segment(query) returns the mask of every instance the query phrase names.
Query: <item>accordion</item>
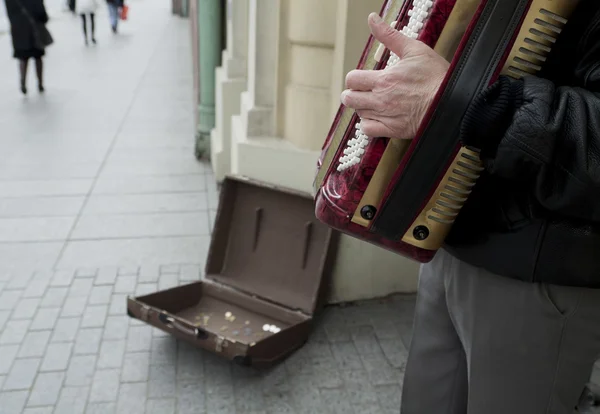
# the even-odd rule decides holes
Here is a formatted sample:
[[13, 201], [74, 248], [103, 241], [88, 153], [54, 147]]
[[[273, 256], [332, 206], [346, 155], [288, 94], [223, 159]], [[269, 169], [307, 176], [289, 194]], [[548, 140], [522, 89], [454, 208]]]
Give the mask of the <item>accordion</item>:
[[[361, 130], [359, 117], [353, 110], [341, 105], [336, 115], [321, 152], [314, 184], [316, 217], [321, 221], [337, 230], [420, 262], [429, 262], [443, 243], [483, 170], [478, 151], [461, 145], [459, 135], [462, 119], [471, 101], [501, 75], [507, 75], [517, 79], [540, 71], [566, 23], [578, 4], [577, 0], [385, 0], [380, 14], [385, 21], [405, 35], [423, 42], [449, 61], [450, 68], [413, 140], [403, 140], [366, 136]], [[396, 62], [399, 58], [370, 36], [358, 65], [358, 69], [381, 70]]]

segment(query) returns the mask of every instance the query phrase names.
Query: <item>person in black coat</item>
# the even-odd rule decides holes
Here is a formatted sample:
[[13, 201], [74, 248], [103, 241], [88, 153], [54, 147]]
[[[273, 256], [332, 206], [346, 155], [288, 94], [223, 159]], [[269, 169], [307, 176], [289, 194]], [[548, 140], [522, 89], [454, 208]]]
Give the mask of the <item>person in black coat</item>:
[[7, 14], [10, 22], [13, 47], [13, 57], [19, 60], [20, 64], [20, 79], [21, 91], [25, 94], [27, 93], [26, 82], [26, 78], [29, 59], [35, 59], [36, 70], [38, 81], [38, 88], [40, 92], [44, 92], [43, 81], [43, 63], [42, 58], [45, 54], [45, 50], [37, 47], [35, 40], [34, 29], [27, 15], [23, 13], [23, 7], [29, 15], [34, 20], [41, 23], [46, 24], [49, 19], [44, 5], [43, 0], [5, 0]]

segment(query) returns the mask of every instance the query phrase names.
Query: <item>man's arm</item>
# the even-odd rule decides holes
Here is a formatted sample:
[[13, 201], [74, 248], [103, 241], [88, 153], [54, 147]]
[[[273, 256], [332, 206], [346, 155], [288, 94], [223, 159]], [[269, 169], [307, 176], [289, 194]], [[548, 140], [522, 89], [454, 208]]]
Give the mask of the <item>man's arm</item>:
[[574, 70], [579, 86], [558, 86], [545, 79], [530, 77], [517, 81], [502, 77], [471, 105], [464, 120], [461, 132], [463, 143], [482, 149], [482, 158], [489, 172], [495, 175], [514, 180], [525, 180], [531, 184], [533, 195], [544, 208], [559, 213], [588, 220], [600, 221], [600, 27], [595, 33], [591, 33], [585, 45], [575, 45], [587, 50]]

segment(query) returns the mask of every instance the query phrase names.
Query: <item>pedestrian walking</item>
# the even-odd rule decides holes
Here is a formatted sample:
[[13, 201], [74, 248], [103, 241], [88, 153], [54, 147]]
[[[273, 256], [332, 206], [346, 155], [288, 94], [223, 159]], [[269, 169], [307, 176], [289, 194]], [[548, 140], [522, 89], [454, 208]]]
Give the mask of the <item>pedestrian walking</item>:
[[77, 0], [76, 5], [77, 14], [81, 15], [82, 22], [82, 26], [84, 37], [86, 47], [89, 43], [88, 42], [87, 17], [89, 17], [91, 35], [90, 40], [91, 38], [92, 43], [96, 44], [95, 33], [95, 14], [97, 10], [98, 6], [97, 0]]
[[109, 11], [109, 17], [111, 26], [113, 33], [118, 33], [118, 23], [120, 18], [120, 14], [121, 10], [124, 5], [124, 0], [107, 0], [108, 7]]
[[29, 59], [34, 59], [35, 63], [38, 82], [38, 91], [44, 92], [43, 79], [43, 61], [42, 59], [45, 54], [45, 47], [52, 42], [52, 38], [46, 27], [49, 18], [43, 0], [5, 0], [6, 9], [11, 27], [11, 33], [13, 48], [13, 57], [19, 60], [20, 70], [20, 87], [23, 94], [27, 94], [26, 79]]

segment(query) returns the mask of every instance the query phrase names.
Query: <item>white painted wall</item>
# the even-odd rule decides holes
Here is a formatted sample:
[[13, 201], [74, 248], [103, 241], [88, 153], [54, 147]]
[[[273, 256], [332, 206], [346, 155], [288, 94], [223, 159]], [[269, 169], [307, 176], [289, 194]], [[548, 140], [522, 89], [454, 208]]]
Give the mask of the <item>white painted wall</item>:
[[[238, 45], [247, 40], [247, 55], [240, 57], [247, 62], [247, 75], [236, 80], [223, 75], [230, 63], [217, 70], [220, 76], [217, 85], [217, 113], [229, 118], [230, 128], [223, 128], [227, 118], [213, 131], [212, 138], [216, 154], [213, 167], [218, 178], [224, 174], [224, 151], [228, 151], [229, 171], [271, 183], [311, 193], [317, 158], [338, 106], [346, 73], [356, 66], [369, 35], [367, 20], [368, 12], [380, 10], [382, 0], [248, 0], [248, 25], [232, 25], [231, 30], [245, 29], [241, 36], [234, 36]], [[419, 264], [349, 236], [342, 236], [333, 276], [330, 302], [341, 302], [385, 296], [397, 292], [415, 292]], [[225, 52], [224, 57], [236, 57], [234, 49]], [[245, 81], [245, 91], [239, 91]]]

